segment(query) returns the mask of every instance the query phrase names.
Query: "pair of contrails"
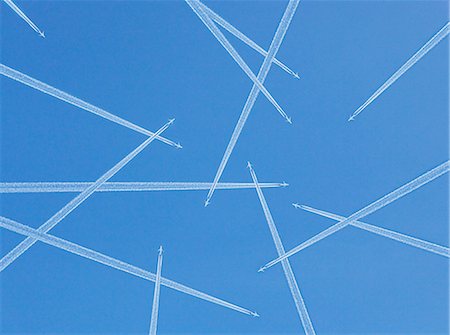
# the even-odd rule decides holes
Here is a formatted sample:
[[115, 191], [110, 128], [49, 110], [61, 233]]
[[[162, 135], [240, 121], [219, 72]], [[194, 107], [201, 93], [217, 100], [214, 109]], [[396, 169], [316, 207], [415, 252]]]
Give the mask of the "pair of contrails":
[[288, 258], [298, 252], [314, 244], [349, 225], [354, 226], [379, 235], [449, 258], [450, 258], [450, 249], [436, 244], [425, 241], [406, 235], [358, 221], [364, 217], [382, 208], [448, 172], [450, 169], [450, 161], [447, 161], [386, 195], [356, 212], [348, 217], [344, 217], [331, 213], [315, 209], [308, 206], [293, 204], [295, 208], [300, 208], [338, 221], [339, 222], [323, 231], [287, 252], [286, 253], [284, 248], [270, 210], [258, 181], [257, 177], [250, 163], [248, 165], [267, 222], [279, 257], [268, 263], [258, 271], [262, 271], [278, 263], [281, 263], [294, 301], [306, 335], [315, 334], [314, 328], [311, 321], [305, 304], [301, 294], [290, 264]]
[[37, 25], [33, 23], [33, 22], [17, 5], [11, 0], [4, 0], [5, 3], [19, 16], [36, 32], [38, 33], [40, 37], [45, 38], [45, 33], [39, 29]]

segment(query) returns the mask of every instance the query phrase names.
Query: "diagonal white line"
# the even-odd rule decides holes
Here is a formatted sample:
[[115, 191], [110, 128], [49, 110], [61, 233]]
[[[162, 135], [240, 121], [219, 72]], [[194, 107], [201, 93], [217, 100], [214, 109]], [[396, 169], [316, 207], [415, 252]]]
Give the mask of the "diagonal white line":
[[[174, 120], [171, 120], [150, 137], [125, 157], [113, 167], [100, 177], [97, 181], [86, 188], [78, 195], [50, 218], [38, 228], [38, 231], [45, 233], [49, 231], [94, 193], [101, 185], [115, 175], [119, 171], [152, 142], [160, 134], [172, 124]], [[33, 245], [38, 240], [28, 237], [19, 244], [0, 260], [0, 272], [12, 263]]]
[[384, 207], [398, 199], [414, 191], [415, 190], [448, 172], [450, 168], [450, 161], [447, 161], [420, 176], [386, 195], [356, 212], [345, 219], [332, 226], [299, 245], [278, 258], [271, 261], [258, 270], [261, 272], [270, 267], [300, 251], [316, 243], [330, 235], [342, 229], [351, 223], [360, 219]]
[[[209, 204], [218, 183], [221, 177], [239, 137], [254, 105], [260, 91], [258, 86], [255, 84], [252, 88], [231, 137], [219, 166], [212, 185], [209, 191], [205, 203], [205, 207]], [[276, 54], [277, 53], [282, 42], [299, 3], [299, 0], [291, 0], [289, 3], [279, 24], [276, 32], [273, 38], [267, 55], [259, 71], [257, 79], [262, 83], [264, 83]]]

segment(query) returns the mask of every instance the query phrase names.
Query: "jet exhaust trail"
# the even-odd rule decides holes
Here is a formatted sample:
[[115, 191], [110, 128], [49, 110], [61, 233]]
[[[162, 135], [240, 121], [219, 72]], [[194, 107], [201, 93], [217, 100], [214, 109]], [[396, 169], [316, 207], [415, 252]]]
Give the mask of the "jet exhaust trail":
[[[443, 256], [450, 258], [450, 249], [446, 247], [442, 246], [400, 233], [366, 223], [358, 221], [354, 221], [348, 224], [372, 233], [395, 240], [402, 243], [430, 252]], [[294, 204], [294, 207], [299, 208], [312, 213], [338, 221], [342, 221], [346, 219], [346, 217], [310, 207], [310, 206]]]
[[[136, 191], [140, 192], [147, 191], [180, 191], [203, 190], [209, 190], [212, 184], [208, 182], [104, 182], [95, 192], [119, 192]], [[0, 183], [0, 193], [36, 193], [71, 192], [81, 192], [93, 182], [12, 182], [10, 183]], [[215, 188], [224, 190], [243, 189], [250, 189], [254, 188], [254, 183], [219, 183]], [[270, 188], [287, 187], [288, 183], [260, 183], [260, 188]]]
[[[86, 188], [78, 195], [37, 229], [40, 232], [46, 233], [54, 227], [95, 192], [97, 188], [112, 177], [119, 171], [152, 142], [158, 136], [174, 122], [174, 119], [172, 119], [158, 130], [158, 131], [146, 140], [113, 167], [104, 174], [92, 184]], [[12, 263], [34, 244], [38, 240], [28, 237], [19, 244], [0, 260], [0, 272], [4, 270], [9, 265]]]
[[[267, 56], [268, 52], [266, 51], [256, 43], [232, 25], [211, 9], [201, 2], [199, 1], [198, 3], [210, 18], [232, 34], [250, 47], [265, 57]], [[274, 58], [272, 62], [289, 74], [298, 79], [300, 78], [297, 72], [295, 72], [283, 63], [275, 58]]]
[[386, 195], [356, 212], [345, 219], [314, 236], [276, 259], [268, 263], [257, 271], [261, 272], [283, 260], [321, 240], [326, 237], [342, 229], [351, 223], [360, 219], [370, 214], [404, 196], [448, 172], [450, 168], [450, 161], [447, 161], [438, 166]]
[[[148, 136], [152, 136], [154, 133], [148, 130], [128, 121], [84, 101], [76, 97], [26, 75], [3, 64], [0, 64], [0, 74], [10, 78], [23, 84], [45, 93], [58, 99], [66, 102], [72, 105], [99, 116], [113, 122]], [[177, 148], [182, 148], [181, 145], [159, 135], [156, 139]]]
[[[282, 264], [283, 270], [299, 315], [306, 335], [315, 334], [315, 332], [302, 296], [300, 291], [289, 261], [288, 259], [283, 259]], [[257, 177], [250, 163], [247, 164], [252, 178], [267, 222], [278, 254], [280, 256], [285, 254], [285, 250], [280, 237], [274, 221], [261, 188], [259, 186]]]
[[45, 33], [39, 29], [17, 5], [11, 0], [4, 0], [7, 5], [18, 15], [36, 32], [38, 33], [40, 37], [45, 38]]
[[[260, 90], [256, 84], [254, 84], [247, 99], [224, 154], [217, 171], [212, 185], [209, 191], [205, 202], [205, 206], [208, 206], [218, 183], [221, 177], [229, 159], [246, 122], [255, 103]], [[268, 51], [268, 54], [263, 63], [259, 71], [257, 79], [263, 84], [268, 74], [275, 56], [278, 51], [297, 8], [299, 0], [291, 1], [289, 3], [279, 24]]]
[[156, 335], [157, 333], [157, 327], [159, 307], [160, 290], [161, 278], [162, 265], [163, 255], [163, 249], [161, 245], [158, 251], [157, 273], [156, 274], [153, 302], [152, 308], [151, 321], [149, 333], [151, 335]]
[[[103, 254], [68, 241], [45, 233], [4, 217], [0, 216], [0, 226], [11, 231], [40, 241], [44, 243], [94, 261], [143, 279], [153, 282], [155, 282], [156, 278], [155, 274]], [[168, 279], [161, 277], [161, 284], [167, 287], [215, 304], [228, 308], [247, 315], [256, 316], [257, 313], [238, 306], [196, 290]]]
[[227, 39], [199, 4], [197, 0], [185, 0], [192, 9], [207, 27], [220, 43], [227, 51], [241, 68], [254, 83], [262, 92], [267, 98], [275, 107], [280, 114], [288, 123], [292, 123], [291, 119], [284, 111], [279, 105], [268, 91], [253, 73], [249, 67]]
[[357, 115], [358, 115], [370, 104], [380, 95], [396, 81], [407, 71], [433, 48], [444, 38], [450, 33], [450, 22], [449, 22], [437, 33], [418, 51], [399, 69], [368, 99], [351, 115], [348, 121], [353, 121]]

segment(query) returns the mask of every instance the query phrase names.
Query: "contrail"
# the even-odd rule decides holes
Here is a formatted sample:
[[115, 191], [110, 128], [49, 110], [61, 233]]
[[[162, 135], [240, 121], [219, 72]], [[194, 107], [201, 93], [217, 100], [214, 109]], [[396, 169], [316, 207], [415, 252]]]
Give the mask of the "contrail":
[[[268, 52], [266, 51], [256, 43], [232, 25], [211, 9], [201, 2], [199, 1], [198, 3], [210, 18], [232, 34], [250, 47], [265, 57], [267, 56]], [[274, 58], [272, 62], [289, 74], [298, 79], [300, 78], [297, 72], [295, 72], [283, 63], [275, 58]]]
[[157, 333], [157, 325], [158, 319], [159, 303], [160, 293], [161, 275], [162, 267], [163, 253], [163, 249], [161, 245], [158, 252], [158, 257], [157, 270], [155, 284], [153, 302], [152, 308], [151, 321], [149, 333], [151, 335], [156, 335]]
[[[386, 237], [411, 246], [440, 255], [450, 258], [450, 249], [446, 247], [442, 246], [413, 237], [390, 230], [359, 221], [354, 221], [348, 224], [375, 234]], [[310, 207], [310, 206], [294, 204], [294, 207], [298, 208], [338, 221], [342, 221], [346, 219], [344, 216], [342, 216], [328, 212]]]
[[[28, 76], [3, 64], [0, 64], [0, 74], [22, 83], [28, 86], [52, 96], [91, 113], [95, 114], [108, 120], [148, 136], [152, 136], [154, 133], [148, 130], [108, 112], [100, 108], [86, 102], [74, 96], [53, 87], [38, 80]], [[177, 148], [181, 148], [181, 145], [161, 136], [157, 136], [158, 140]]]
[[[311, 321], [305, 304], [294, 275], [289, 260], [283, 258], [282, 262], [283, 270], [299, 315], [305, 332], [307, 335], [311, 334], [315, 334], [315, 332]], [[280, 256], [285, 254], [285, 250], [268, 206], [261, 188], [259, 186], [257, 177], [250, 163], [247, 164], [252, 178], [262, 207], [278, 254]]]
[[[245, 124], [248, 118], [260, 91], [256, 83], [252, 88], [234, 130], [226, 149], [214, 179], [213, 184], [209, 191], [205, 203], [205, 207], [209, 204], [214, 192], [234, 148]], [[299, 0], [291, 0], [288, 5], [280, 22], [276, 32], [269, 48], [268, 54], [263, 63], [259, 71], [257, 79], [263, 84], [268, 74], [273, 60], [279, 48], [297, 8]]]
[[[174, 119], [172, 119], [158, 130], [155, 134], [150, 137], [104, 174], [92, 184], [86, 188], [78, 195], [44, 223], [38, 229], [39, 232], [46, 233], [54, 227], [69, 214], [82, 203], [91, 195], [105, 182], [112, 177], [154, 140], [155, 138], [165, 130], [173, 123]], [[0, 272], [4, 270], [9, 265], [33, 245], [38, 240], [28, 237], [18, 245], [0, 260]]]
[[223, 34], [199, 4], [199, 0], [185, 0], [192, 9], [202, 21], [221, 44], [228, 52], [236, 62], [252, 81], [254, 82], [267, 98], [275, 107], [281, 115], [288, 123], [292, 123], [291, 119], [284, 111], [275, 100], [263, 85], [259, 79], [255, 76], [249, 67], [242, 58]]
[[40, 37], [45, 38], [45, 33], [38, 28], [28, 17], [13, 1], [9, 0], [4, 0], [7, 5], [18, 15], [36, 32], [38, 33]]
[[311, 238], [274, 260], [268, 263], [258, 270], [260, 272], [270, 267], [317, 242], [330, 235], [342, 229], [351, 223], [360, 219], [380, 209], [415, 190], [449, 171], [450, 167], [450, 161], [448, 161], [427, 172], [406, 184], [379, 199], [358, 211], [348, 217]]
[[[155, 191], [181, 191], [204, 190], [209, 190], [212, 184], [209, 182], [105, 182], [95, 191], [98, 192]], [[81, 192], [93, 182], [10, 182], [0, 183], [0, 194], [5, 193], [45, 193], [68, 192]], [[254, 189], [254, 183], [218, 183], [216, 189], [228, 190], [241, 189]], [[270, 188], [287, 187], [288, 183], [260, 183], [260, 188]]]
[[[116, 269], [150, 281], [155, 282], [156, 278], [155, 274], [103, 254], [68, 241], [45, 233], [4, 217], [0, 217], [0, 227], [4, 228], [17, 233], [40, 241], [44, 243], [94, 261]], [[196, 290], [168, 279], [161, 277], [161, 284], [167, 287], [215, 304], [234, 310], [241, 313], [257, 317], [257, 313], [238, 306]]]
[[388, 88], [398, 79], [410, 68], [416, 63], [424, 56], [444, 38], [450, 33], [450, 22], [449, 22], [437, 33], [418, 51], [399, 69], [366, 101], [351, 115], [348, 121], [353, 121], [358, 114], [359, 114], [371, 103]]

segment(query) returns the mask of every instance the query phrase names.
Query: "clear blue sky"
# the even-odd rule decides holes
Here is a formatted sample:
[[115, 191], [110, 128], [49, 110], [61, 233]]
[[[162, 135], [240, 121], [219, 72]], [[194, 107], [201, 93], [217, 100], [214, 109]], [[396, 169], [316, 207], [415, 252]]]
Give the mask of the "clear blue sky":
[[[264, 191], [286, 249], [292, 248], [334, 222], [293, 208], [294, 201], [346, 216], [448, 159], [449, 148], [448, 87], [448, 38], [439, 44], [351, 124], [346, 119], [382, 83], [449, 20], [446, 1], [302, 1], [277, 57], [302, 75], [297, 81], [273, 65], [266, 86], [295, 122], [290, 127], [262, 95], [258, 99], [223, 176], [223, 181], [252, 182], [245, 163], [250, 159], [261, 181], [287, 181], [290, 187]], [[182, 143], [184, 148], [178, 151], [156, 141], [116, 176], [112, 181], [211, 181], [252, 84], [186, 4], [180, 1], [19, 1], [19, 5], [47, 35], [42, 40], [2, 2], [1, 7], [1, 62], [149, 129], [156, 130], [172, 116], [177, 120], [165, 135]], [[102, 193], [95, 194], [52, 230], [53, 234], [155, 272], [158, 246], [165, 246], [163, 275], [169, 278], [258, 312], [261, 318], [249, 317], [162, 287], [158, 328], [160, 334], [302, 334], [302, 328], [280, 265], [260, 275], [256, 269], [277, 255], [255, 190], [238, 191], [217, 191], [209, 208], [202, 207], [207, 192]], [[290, 258], [317, 334], [412, 333], [448, 333], [448, 260], [350, 227]], [[148, 333], [153, 290], [151, 283], [39, 243], [1, 274], [1, 330], [5, 333]], [[1, 181], [93, 181], [143, 141], [145, 137], [6, 78], [1, 78]], [[444, 176], [363, 220], [448, 247], [448, 176]], [[231, 1], [206, 4], [267, 49], [285, 8], [286, 1]], [[1, 215], [37, 228], [76, 194], [19, 194], [1, 196]], [[226, 35], [256, 73], [263, 58], [230, 35]], [[23, 239], [20, 235], [0, 230], [2, 255]]]

